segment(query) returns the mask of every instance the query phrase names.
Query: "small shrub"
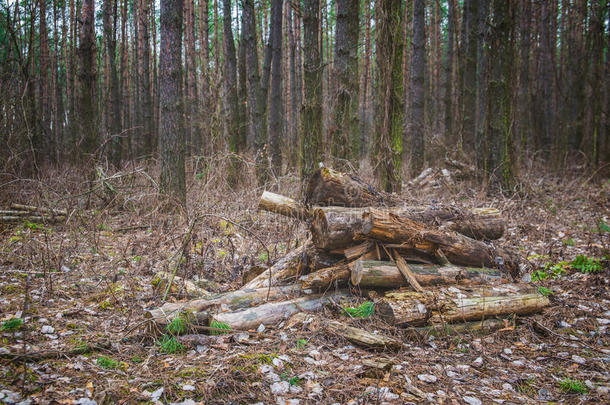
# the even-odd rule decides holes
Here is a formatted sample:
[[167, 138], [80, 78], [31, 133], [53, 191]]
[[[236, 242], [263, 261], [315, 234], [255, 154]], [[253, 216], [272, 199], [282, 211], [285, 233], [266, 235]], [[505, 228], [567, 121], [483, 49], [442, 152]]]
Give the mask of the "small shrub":
[[600, 221], [598, 225], [599, 233], [605, 233], [610, 232], [610, 226], [607, 224], [602, 220], [603, 221]]
[[553, 294], [553, 291], [548, 288], [541, 286], [539, 286], [538, 289], [538, 293], [546, 297]]
[[106, 369], [113, 369], [117, 368], [118, 364], [119, 363], [115, 360], [109, 357], [105, 356], [102, 356], [98, 357], [96, 362], [99, 367]]
[[573, 268], [581, 271], [581, 272], [586, 274], [591, 273], [595, 273], [601, 271], [603, 267], [599, 259], [590, 258], [584, 255], [578, 255], [570, 264]]
[[305, 339], [298, 339], [296, 342], [296, 348], [300, 350], [304, 349], [308, 343], [309, 342]]
[[577, 380], [573, 380], [569, 378], [565, 378], [559, 382], [560, 388], [564, 391], [570, 393], [583, 394], [588, 392], [586, 385], [582, 382]]
[[228, 333], [231, 329], [229, 325], [225, 323], [213, 320], [209, 323], [211, 328], [227, 330], [227, 332], [221, 330], [211, 330], [210, 333], [212, 335], [219, 335]]
[[371, 316], [374, 312], [374, 303], [371, 301], [367, 301], [355, 308], [349, 307], [344, 307], [343, 309], [346, 314], [351, 316], [355, 318], [366, 318]]
[[23, 325], [23, 319], [21, 318], [12, 318], [7, 320], [2, 323], [2, 326], [0, 326], [0, 331], [4, 332], [7, 331], [14, 331], [21, 328]]
[[549, 274], [547, 273], [543, 270], [537, 270], [533, 272], [532, 273], [531, 278], [533, 282], [547, 280], [545, 279], [549, 278]]
[[180, 314], [174, 318], [166, 327], [166, 331], [170, 334], [175, 336], [183, 334], [187, 332], [189, 325], [188, 320], [184, 314]]
[[163, 335], [159, 343], [160, 347], [160, 351], [167, 354], [171, 354], [184, 351], [184, 347], [175, 337], [165, 334], [167, 335]]
[[569, 238], [563, 241], [564, 245], [569, 246], [575, 246], [575, 242], [573, 238]]

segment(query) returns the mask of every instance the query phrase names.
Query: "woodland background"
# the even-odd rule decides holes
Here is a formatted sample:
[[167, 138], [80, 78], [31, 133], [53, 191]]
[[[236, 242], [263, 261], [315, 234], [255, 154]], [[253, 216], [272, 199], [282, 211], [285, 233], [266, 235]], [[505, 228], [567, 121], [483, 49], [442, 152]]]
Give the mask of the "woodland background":
[[291, 171], [307, 177], [321, 160], [340, 168], [370, 161], [380, 187], [389, 191], [400, 191], [401, 183], [447, 156], [473, 164], [479, 176], [512, 191], [519, 184], [519, 170], [536, 165], [561, 171], [568, 167], [598, 168], [609, 162], [608, 119], [610, 84], [608, 3], [604, 0], [428, 1], [379, 0], [374, 2], [339, 0], [268, 1], [136, 0], [3, 0], [0, 9], [0, 158], [3, 174], [31, 177], [51, 165], [76, 165], [93, 168], [92, 161], [120, 167], [126, 163], [161, 158], [161, 187], [184, 199], [184, 160], [192, 172], [204, 172], [212, 156], [232, 157], [227, 178], [234, 185], [244, 164], [255, 163], [259, 183]]

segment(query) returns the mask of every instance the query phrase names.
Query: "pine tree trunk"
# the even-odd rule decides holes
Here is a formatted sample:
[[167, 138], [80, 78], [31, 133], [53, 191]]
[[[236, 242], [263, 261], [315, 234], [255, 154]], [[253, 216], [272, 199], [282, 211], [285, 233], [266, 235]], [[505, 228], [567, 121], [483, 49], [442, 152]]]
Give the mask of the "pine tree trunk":
[[184, 143], [182, 81], [182, 32], [183, 4], [182, 0], [161, 0], [161, 36], [159, 76], [160, 80], [160, 103], [161, 107], [160, 118], [161, 123], [159, 145], [161, 161], [161, 177], [160, 181], [161, 191], [175, 198], [178, 202], [185, 204], [186, 199], [184, 150]]
[[119, 93], [119, 81], [116, 66], [116, 36], [114, 27], [115, 21], [116, 0], [104, 0], [103, 9], [104, 7], [104, 17], [103, 21], [106, 50], [110, 72], [110, 117], [109, 123], [111, 140], [110, 143], [110, 154], [112, 162], [118, 167], [121, 159], [121, 149], [120, 145], [121, 133], [121, 117], [120, 113], [121, 101]]
[[272, 45], [271, 94], [269, 117], [269, 140], [271, 160], [271, 167], [276, 178], [282, 175], [282, 155], [280, 149], [280, 141], [283, 135], [282, 114], [282, 24], [283, 0], [271, 0], [272, 8], [271, 29], [270, 33]]
[[[411, 157], [411, 163], [412, 175], [417, 175], [423, 169], [424, 161], [425, 102], [424, 78], [426, 67], [426, 60], [425, 43], [426, 39], [425, 30], [425, 0], [414, 0], [414, 7], [413, 36], [413, 51], [411, 69], [411, 82], [410, 87], [411, 93], [410, 120], [409, 124], [410, 130], [410, 142], [409, 153]], [[402, 151], [406, 151], [405, 147]]]
[[300, 158], [301, 178], [307, 178], [312, 174], [322, 155], [322, 81], [320, 51], [319, 24], [319, 0], [305, 0], [302, 9], [304, 36], [304, 61], [303, 65], [304, 77], [304, 97], [301, 112], [300, 145]]
[[92, 0], [82, 0], [81, 15], [79, 21], [82, 27], [80, 33], [79, 49], [80, 61], [80, 67], [79, 76], [80, 82], [79, 119], [80, 133], [82, 137], [82, 141], [80, 149], [82, 154], [82, 158], [90, 158], [96, 152], [98, 144], [97, 122], [98, 118], [96, 112], [96, 82], [97, 78], [96, 63], [95, 11], [95, 2]]
[[454, 129], [453, 125], [454, 121], [454, 115], [453, 94], [454, 88], [453, 84], [455, 79], [454, 58], [454, 50], [456, 29], [455, 0], [448, 0], [448, 20], [447, 37], [446, 52], [444, 68], [445, 73], [444, 94], [444, 112], [445, 138], [448, 143], [453, 143], [455, 139], [454, 136]]

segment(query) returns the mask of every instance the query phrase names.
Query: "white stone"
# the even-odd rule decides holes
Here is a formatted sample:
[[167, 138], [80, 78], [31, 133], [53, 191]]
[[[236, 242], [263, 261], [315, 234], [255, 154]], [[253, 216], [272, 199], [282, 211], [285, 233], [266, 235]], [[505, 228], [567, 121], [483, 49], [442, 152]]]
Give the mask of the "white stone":
[[482, 402], [478, 398], [470, 396], [464, 396], [463, 399], [467, 404], [472, 405], [482, 405]]
[[265, 324], [260, 324], [258, 328], [257, 327], [257, 332], [260, 333], [264, 332], [266, 328], [264, 325]]
[[483, 358], [481, 357], [477, 357], [473, 362], [472, 364], [475, 366], [480, 367], [483, 363]]
[[276, 367], [280, 369], [282, 369], [284, 365], [284, 363], [281, 359], [277, 358], [273, 358], [272, 360], [272, 364]]
[[181, 388], [185, 391], [195, 391], [196, 388], [192, 385], [188, 384], [183, 384]]
[[151, 400], [154, 402], [158, 401], [164, 391], [164, 387], [161, 387], [153, 392], [152, 392], [151, 396]]
[[48, 325], [43, 325], [41, 329], [41, 333], [46, 334], [52, 334], [54, 332], [54, 328], [52, 326]]
[[290, 385], [287, 381], [281, 381], [279, 382], [273, 383], [270, 387], [272, 394], [276, 394], [276, 395], [289, 393]]
[[191, 399], [184, 399], [183, 401], [179, 402], [171, 402], [170, 405], [195, 405], [198, 403]]
[[580, 356], [576, 355], [572, 355], [571, 359], [576, 363], [581, 364], [581, 365], [586, 363], [586, 359]]
[[504, 353], [508, 355], [512, 354], [512, 350], [509, 348], [505, 348], [504, 351]]
[[83, 398], [79, 398], [76, 402], [75, 400], [74, 404], [79, 405], [97, 405], [97, 402], [94, 400], [85, 397], [81, 397]]
[[427, 374], [419, 374], [418, 377], [419, 380], [429, 383], [434, 383], [437, 381], [437, 377], [433, 375]]
[[504, 383], [502, 386], [502, 388], [506, 391], [513, 391], [513, 389], [512, 385], [508, 383]]

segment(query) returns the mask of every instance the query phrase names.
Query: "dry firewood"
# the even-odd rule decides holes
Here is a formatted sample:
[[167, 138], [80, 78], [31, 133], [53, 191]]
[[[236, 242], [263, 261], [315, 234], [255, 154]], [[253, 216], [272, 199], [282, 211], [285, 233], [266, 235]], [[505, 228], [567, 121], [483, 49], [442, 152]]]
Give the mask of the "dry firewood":
[[177, 303], [165, 303], [163, 306], [146, 311], [145, 318], [154, 320], [157, 324], [166, 324], [182, 312], [194, 314], [196, 318], [207, 318], [207, 316], [197, 316], [196, 314], [209, 311], [214, 308], [222, 308], [230, 310], [235, 310], [247, 308], [253, 306], [260, 305], [273, 300], [284, 300], [294, 298], [303, 292], [298, 287], [290, 286], [254, 289], [243, 289], [220, 294], [216, 294], [206, 298]]
[[377, 191], [370, 185], [354, 176], [338, 172], [329, 168], [324, 167], [316, 170], [309, 180], [306, 191], [305, 200], [308, 205], [336, 206], [355, 207], [375, 207], [387, 205], [394, 205], [394, 199]]
[[[409, 285], [406, 281], [394, 263], [369, 260], [358, 260], [348, 265], [344, 264], [319, 270], [303, 276], [299, 280], [300, 288], [325, 289], [334, 284], [345, 285], [351, 279], [352, 284], [365, 288], [395, 288]], [[410, 263], [409, 266], [417, 281], [423, 286], [438, 285], [448, 285], [459, 284], [463, 285], [494, 284], [504, 281], [502, 273], [496, 269], [473, 268], [467, 267], [419, 264]]]
[[56, 216], [63, 215], [63, 216], [67, 215], [67, 211], [64, 209], [52, 209], [48, 208], [31, 206], [27, 205], [12, 203], [11, 208], [16, 210], [23, 211], [37, 212], [54, 215]]
[[517, 278], [519, 271], [520, 257], [512, 252], [483, 242], [472, 239], [455, 232], [439, 230], [408, 218], [377, 210], [371, 209], [363, 214], [364, 223], [362, 229], [362, 236], [401, 245], [409, 248], [413, 248], [431, 256], [436, 255], [436, 249], [440, 248], [450, 262], [459, 265], [497, 268], [504, 270], [512, 276]]
[[338, 335], [358, 345], [374, 349], [393, 349], [401, 347], [402, 343], [399, 341], [391, 337], [379, 334], [374, 334], [363, 329], [347, 325], [338, 321], [330, 320], [323, 320], [323, 325], [328, 332]]
[[271, 281], [271, 286], [278, 285], [288, 280], [318, 269], [332, 266], [340, 260], [338, 257], [315, 248], [309, 241], [303, 245], [287, 254], [271, 267], [260, 274], [242, 287], [242, 289], [249, 289], [267, 287]]
[[471, 289], [459, 289], [455, 287], [447, 288], [431, 292], [422, 293], [403, 291], [387, 292], [385, 298], [376, 304], [376, 311], [383, 319], [392, 324], [401, 326], [408, 325], [441, 324], [485, 319], [501, 315], [516, 314], [528, 314], [536, 312], [549, 305], [549, 299], [536, 292], [529, 286], [524, 286], [507, 284], [500, 287]]
[[420, 284], [407, 263], [400, 255], [396, 255], [395, 260], [396, 265], [401, 274], [404, 278], [415, 291], [422, 292], [424, 291]]
[[[452, 207], [401, 207], [403, 208], [380, 209], [379, 212], [383, 212], [387, 215], [392, 214], [430, 225], [439, 225], [475, 239], [484, 240], [491, 240], [500, 238], [503, 234], [505, 229], [505, 223], [498, 210], [488, 208], [465, 211]], [[328, 250], [340, 249], [353, 245], [358, 235], [362, 231], [363, 221], [363, 214], [369, 209], [333, 207], [324, 207], [311, 210], [311, 225], [312, 239], [316, 247]]]
[[216, 314], [212, 316], [213, 320], [227, 325], [233, 329], [245, 330], [257, 328], [261, 324], [268, 325], [272, 325], [290, 317], [299, 312], [313, 312], [321, 309], [323, 305], [328, 303], [336, 299], [346, 296], [344, 292], [334, 292], [330, 294], [306, 296], [286, 301], [272, 302], [243, 310], [234, 312], [225, 312]]
[[285, 196], [266, 191], [265, 190], [259, 200], [258, 209], [261, 210], [271, 212], [294, 218], [306, 220], [310, 217], [310, 210], [305, 205]]
[[411, 338], [411, 332], [415, 335], [420, 337], [425, 336], [449, 336], [463, 334], [483, 335], [505, 327], [509, 323], [503, 319], [491, 319], [484, 319], [480, 321], [465, 322], [450, 324], [436, 324], [428, 326], [418, 327], [406, 328], [406, 336]]

